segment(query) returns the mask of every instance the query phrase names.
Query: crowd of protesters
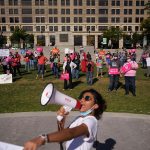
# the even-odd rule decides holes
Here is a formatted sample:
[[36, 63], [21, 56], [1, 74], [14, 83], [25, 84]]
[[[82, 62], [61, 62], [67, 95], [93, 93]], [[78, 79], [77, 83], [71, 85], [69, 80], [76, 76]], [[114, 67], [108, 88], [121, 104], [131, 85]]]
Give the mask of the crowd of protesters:
[[1, 66], [2, 65], [4, 75], [5, 74], [11, 74], [9, 73], [13, 74], [13, 77], [15, 77], [17, 73], [21, 76], [21, 70], [20, 72], [21, 62], [21, 55], [17, 52], [14, 53], [14, 54], [10, 52], [9, 56], [7, 57], [1, 57], [0, 62]]
[[[56, 78], [60, 78], [61, 74], [68, 73], [68, 79], [64, 79], [64, 90], [68, 89], [72, 90], [73, 86], [72, 79], [80, 79], [80, 72], [85, 73], [87, 85], [92, 85], [94, 76], [94, 69], [96, 66], [96, 76], [99, 80], [99, 78], [103, 78], [104, 74], [103, 68], [106, 67], [107, 69], [107, 74], [109, 78], [108, 92], [117, 91], [119, 84], [119, 80], [120, 76], [124, 76], [125, 82], [125, 95], [129, 95], [129, 89], [131, 89], [132, 96], [136, 96], [136, 89], [135, 82], [136, 70], [138, 69], [138, 65], [136, 61], [136, 49], [127, 50], [125, 49], [122, 51], [113, 53], [109, 51], [100, 50], [95, 52], [95, 59], [93, 60], [91, 54], [83, 49], [80, 53], [76, 52], [68, 53], [63, 57], [63, 62], [60, 62], [60, 53], [59, 48], [55, 47], [50, 51], [50, 55], [46, 57], [43, 52], [43, 48], [39, 47], [33, 52], [27, 49], [25, 55], [21, 56], [18, 52], [12, 53], [11, 51], [9, 57], [2, 57], [0, 62], [3, 68], [3, 73], [6, 74], [12, 73], [14, 78], [18, 72], [19, 76], [22, 75], [20, 70], [21, 66], [21, 57], [23, 57], [24, 63], [25, 71], [29, 72], [32, 70], [37, 70], [37, 74], [36, 79], [40, 78], [44, 79], [44, 74], [46, 71], [46, 63], [50, 64], [50, 69], [52, 74]], [[147, 68], [147, 76], [150, 76], [150, 54], [144, 52], [141, 57], [142, 68]], [[60, 70], [62, 65], [62, 71]]]
[[[86, 81], [88, 85], [92, 85], [93, 84], [94, 70], [95, 65], [96, 67], [96, 77], [99, 78], [99, 73], [101, 78], [102, 78], [104, 74], [103, 69], [105, 64], [106, 67], [108, 72], [109, 81], [108, 90], [110, 92], [114, 90], [117, 91], [119, 84], [119, 80], [120, 76], [124, 75], [125, 81], [125, 95], [129, 95], [129, 89], [131, 89], [131, 93], [135, 96], [136, 96], [136, 89], [135, 82], [136, 70], [138, 69], [138, 65], [136, 62], [136, 51], [137, 50], [133, 49], [129, 51], [125, 50], [121, 52], [118, 52], [112, 53], [109, 51], [106, 53], [96, 52], [95, 55], [96, 62], [92, 60], [92, 55], [88, 52], [83, 51], [79, 53], [75, 52], [75, 53], [66, 54], [63, 60], [63, 68], [61, 73], [59, 67], [60, 62], [60, 58], [59, 54], [52, 54], [51, 52], [50, 59], [50, 63], [51, 69], [55, 77], [59, 78], [60, 74], [63, 73], [68, 73], [69, 78], [65, 79], [64, 80], [64, 90], [67, 89], [71, 89], [71, 91], [73, 87], [72, 84], [72, 79], [74, 78], [78, 79], [80, 74], [79, 72], [85, 73], [86, 77]], [[130, 69], [125, 71], [121, 68], [127, 67], [129, 63], [130, 68], [127, 69]]]

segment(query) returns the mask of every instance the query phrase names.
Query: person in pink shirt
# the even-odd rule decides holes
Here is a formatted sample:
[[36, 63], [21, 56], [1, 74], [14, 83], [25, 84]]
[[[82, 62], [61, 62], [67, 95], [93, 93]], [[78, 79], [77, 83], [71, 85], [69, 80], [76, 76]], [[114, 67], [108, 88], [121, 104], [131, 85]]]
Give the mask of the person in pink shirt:
[[116, 55], [115, 53], [112, 59], [111, 59], [108, 66], [108, 72], [110, 81], [109, 79], [108, 93], [109, 92], [110, 92], [114, 90], [117, 91], [119, 83], [120, 69], [120, 63], [118, 57], [117, 53]]
[[135, 83], [136, 71], [138, 68], [138, 63], [137, 65], [136, 61], [130, 59], [130, 56], [129, 58], [128, 56], [127, 61], [124, 65], [127, 63], [130, 63], [131, 64], [131, 68], [126, 72], [125, 73], [124, 75], [125, 79], [125, 95], [129, 95], [129, 91], [131, 88], [131, 92], [133, 96], [136, 96], [136, 87]]

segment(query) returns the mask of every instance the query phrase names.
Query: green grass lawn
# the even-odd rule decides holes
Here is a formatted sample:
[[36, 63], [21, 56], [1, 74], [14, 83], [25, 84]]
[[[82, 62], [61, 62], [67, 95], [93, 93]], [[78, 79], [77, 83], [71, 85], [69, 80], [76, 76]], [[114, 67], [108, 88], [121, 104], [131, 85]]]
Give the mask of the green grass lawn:
[[50, 82], [54, 83], [55, 87], [60, 91], [72, 97], [77, 98], [82, 90], [88, 89], [89, 88], [93, 88], [100, 92], [107, 102], [108, 108], [107, 107], [107, 112], [122, 112], [133, 113], [150, 114], [150, 78], [145, 78], [144, 74], [146, 70], [140, 68], [137, 73], [136, 84], [137, 88], [136, 97], [134, 97], [130, 94], [129, 96], [125, 96], [124, 93], [124, 87], [123, 89], [124, 82], [124, 78], [120, 78], [120, 81], [121, 85], [118, 90], [117, 92], [113, 92], [109, 93], [107, 91], [109, 80], [106, 73], [102, 79], [94, 79], [94, 83], [91, 87], [86, 84], [86, 79], [84, 74], [80, 74], [82, 75], [79, 80], [73, 80], [74, 84], [76, 84], [76, 85], [71, 92], [70, 90], [63, 91], [63, 83], [64, 82], [59, 79], [57, 79], [52, 76], [48, 65], [47, 68], [47, 72], [46, 72], [44, 80], [40, 79], [37, 80], [35, 79], [36, 75], [36, 71], [32, 71], [29, 73], [24, 72], [22, 67], [23, 76], [20, 79], [19, 76], [14, 79], [15, 81], [11, 84], [0, 84], [0, 113], [17, 112], [43, 111], [49, 111], [47, 110], [55, 111], [61, 106], [55, 105], [41, 106], [40, 103], [40, 99], [44, 86]]

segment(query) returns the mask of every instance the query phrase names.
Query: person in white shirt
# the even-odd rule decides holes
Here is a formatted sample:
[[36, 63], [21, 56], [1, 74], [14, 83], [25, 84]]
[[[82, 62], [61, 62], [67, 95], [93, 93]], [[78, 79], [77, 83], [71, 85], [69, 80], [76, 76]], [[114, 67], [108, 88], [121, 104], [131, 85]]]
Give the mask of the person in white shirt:
[[147, 69], [147, 77], [150, 77], [150, 54], [149, 52], [146, 59]]
[[90, 150], [92, 147], [96, 137], [97, 131], [97, 127], [98, 121], [101, 117], [103, 113], [106, 108], [106, 103], [104, 99], [102, 97], [100, 93], [93, 89], [89, 89], [84, 91], [80, 93], [79, 99], [81, 106], [80, 111], [80, 115], [72, 122], [68, 128], [64, 128], [65, 121], [68, 114], [65, 110], [64, 107], [61, 107], [58, 112], [58, 115], [64, 116], [62, 120], [63, 121], [58, 122], [62, 129], [61, 131], [57, 131], [52, 133], [44, 134], [43, 136], [39, 136], [25, 143], [24, 148], [24, 150], [36, 150], [39, 146], [44, 145], [47, 141], [48, 143], [55, 142], [62, 142], [66, 141], [66, 150]]
[[68, 79], [69, 83], [68, 84], [67, 80], [64, 80], [64, 89], [65, 91], [68, 87], [71, 91], [73, 87], [72, 80], [72, 73], [73, 69], [77, 67], [77, 65], [73, 62], [69, 56], [67, 57], [67, 61], [64, 62], [63, 67], [63, 73], [69, 73], [69, 81]]

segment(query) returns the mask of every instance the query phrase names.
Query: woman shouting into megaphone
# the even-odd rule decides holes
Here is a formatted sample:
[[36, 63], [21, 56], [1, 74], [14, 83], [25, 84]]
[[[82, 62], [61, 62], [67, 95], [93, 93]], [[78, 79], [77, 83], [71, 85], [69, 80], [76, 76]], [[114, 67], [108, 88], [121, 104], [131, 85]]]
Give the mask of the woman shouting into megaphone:
[[50, 133], [47, 133], [39, 136], [26, 142], [24, 146], [24, 150], [35, 150], [46, 143], [56, 142], [60, 143], [61, 142], [66, 142], [66, 150], [90, 150], [92, 147], [96, 137], [97, 131], [98, 121], [101, 117], [103, 113], [106, 108], [106, 103], [104, 99], [102, 97], [100, 93], [93, 89], [82, 91], [79, 97], [79, 100], [81, 104], [80, 113], [81, 114], [77, 117], [75, 119], [70, 125], [68, 128], [64, 128], [65, 120], [67, 115], [66, 112], [62, 106], [58, 111], [58, 115], [64, 116], [62, 120], [58, 123], [61, 125], [62, 130]]

